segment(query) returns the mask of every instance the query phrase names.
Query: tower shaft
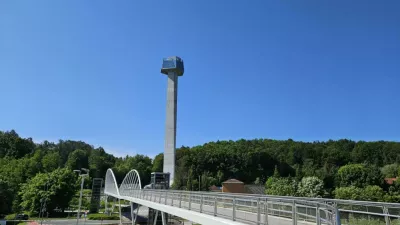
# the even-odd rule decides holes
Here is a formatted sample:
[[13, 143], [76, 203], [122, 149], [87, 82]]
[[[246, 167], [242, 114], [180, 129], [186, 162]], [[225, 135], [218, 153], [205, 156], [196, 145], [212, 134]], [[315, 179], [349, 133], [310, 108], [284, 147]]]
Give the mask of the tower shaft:
[[176, 140], [176, 133], [177, 111], [177, 94], [178, 76], [176, 72], [171, 71], [167, 73], [168, 77], [167, 95], [166, 116], [166, 125], [164, 158], [163, 173], [170, 173], [170, 184], [172, 184], [174, 179], [175, 169], [175, 162]]

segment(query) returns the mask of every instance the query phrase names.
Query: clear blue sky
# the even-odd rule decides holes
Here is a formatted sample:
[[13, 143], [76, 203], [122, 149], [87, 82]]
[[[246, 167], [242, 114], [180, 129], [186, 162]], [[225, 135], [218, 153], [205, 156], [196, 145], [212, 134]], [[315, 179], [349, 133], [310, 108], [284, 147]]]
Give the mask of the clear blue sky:
[[293, 139], [307, 141], [346, 138], [358, 140], [400, 140], [400, 1], [372, 1], [360, 0], [322, 1], [318, 0], [300, 1], [217, 1], [213, 0], [193, 1], [92, 1], [70, 0], [66, 1], [40, 0], [31, 1], [3, 0], [0, 4], [0, 130], [15, 129], [22, 137], [31, 137], [36, 141], [65, 139], [82, 140], [118, 155], [140, 153], [152, 156], [163, 151], [167, 78], [159, 72], [163, 56], [180, 55], [185, 61], [185, 75], [179, 79], [177, 145], [193, 146], [210, 141], [247, 138]]

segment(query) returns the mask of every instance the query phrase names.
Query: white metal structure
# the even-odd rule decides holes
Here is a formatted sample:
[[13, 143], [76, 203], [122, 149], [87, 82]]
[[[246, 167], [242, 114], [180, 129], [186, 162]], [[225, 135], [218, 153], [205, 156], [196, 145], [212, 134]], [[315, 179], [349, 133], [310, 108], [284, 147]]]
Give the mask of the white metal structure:
[[[77, 219], [76, 224], [78, 225], [79, 223], [81, 209], [82, 199], [83, 190], [84, 182], [86, 176], [89, 176], [89, 169], [83, 168], [82, 168], [79, 170], [74, 170], [74, 172], [78, 172], [80, 177], [81, 177], [81, 186], [80, 193], [79, 204], [78, 208]], [[81, 174], [81, 170], [82, 170], [86, 172], [86, 174]], [[86, 221], [86, 218], [85, 219]]]
[[105, 182], [105, 194], [120, 199], [122, 199], [160, 211], [162, 214], [167, 213], [195, 222], [202, 224], [227, 224], [237, 225], [241, 224], [288, 225], [324, 224], [329, 225], [337, 225], [336, 220], [336, 210], [334, 206], [328, 203], [304, 199], [266, 196], [258, 195], [241, 195], [223, 194], [204, 192], [197, 192], [166, 190], [152, 189], [141, 189], [140, 177], [137, 171], [133, 170], [128, 173], [119, 188], [113, 172], [110, 168], [107, 172]]

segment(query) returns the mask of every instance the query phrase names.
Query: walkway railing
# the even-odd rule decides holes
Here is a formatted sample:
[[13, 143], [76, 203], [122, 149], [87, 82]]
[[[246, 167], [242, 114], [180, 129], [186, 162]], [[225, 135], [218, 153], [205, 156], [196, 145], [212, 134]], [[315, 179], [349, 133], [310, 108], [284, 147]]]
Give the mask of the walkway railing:
[[141, 190], [125, 188], [124, 190], [120, 190], [120, 198], [125, 199], [135, 198], [185, 209], [248, 224], [274, 224], [273, 221], [282, 220], [287, 220], [286, 224], [319, 224], [336, 225], [336, 210], [332, 205], [315, 201], [311, 201], [299, 199], [293, 199], [277, 197], [268, 197], [240, 195], [229, 195], [214, 193], [165, 190], [161, 190], [147, 189]]
[[148, 189], [141, 189], [139, 174], [133, 170], [126, 176], [120, 187], [116, 184], [114, 175], [110, 169], [106, 175], [106, 184], [104, 193], [120, 199], [124, 199], [132, 201], [138, 199], [201, 213], [210, 216], [218, 217], [246, 224], [259, 224], [272, 225], [276, 224], [299, 225], [307, 224], [328, 225], [340, 225], [340, 221], [343, 225], [359, 224], [365, 225], [369, 224], [378, 225], [400, 225], [400, 204], [396, 203], [390, 203], [344, 200], [319, 198], [311, 198], [258, 195], [205, 192], [183, 191]]

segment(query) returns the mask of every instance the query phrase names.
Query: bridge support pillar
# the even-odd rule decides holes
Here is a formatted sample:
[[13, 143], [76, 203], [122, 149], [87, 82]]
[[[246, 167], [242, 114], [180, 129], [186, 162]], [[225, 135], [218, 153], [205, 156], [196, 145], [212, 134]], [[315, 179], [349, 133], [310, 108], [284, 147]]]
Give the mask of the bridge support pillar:
[[122, 225], [122, 214], [121, 207], [121, 203], [120, 199], [118, 199], [119, 203], [119, 210], [120, 224]]
[[166, 218], [164, 217], [166, 217], [164, 212], [161, 212], [162, 220], [162, 225], [167, 225], [166, 220]]

